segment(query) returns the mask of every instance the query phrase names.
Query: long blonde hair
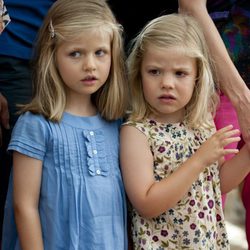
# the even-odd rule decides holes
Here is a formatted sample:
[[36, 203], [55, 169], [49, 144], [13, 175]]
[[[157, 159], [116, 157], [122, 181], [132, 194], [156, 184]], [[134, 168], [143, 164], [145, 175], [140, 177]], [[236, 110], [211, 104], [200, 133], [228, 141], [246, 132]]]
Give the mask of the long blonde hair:
[[186, 119], [191, 127], [201, 126], [206, 124], [209, 125], [211, 118], [211, 112], [214, 114], [218, 100], [218, 97], [214, 80], [214, 65], [209, 55], [208, 50], [203, 33], [197, 22], [192, 17], [179, 14], [172, 14], [168, 15], [164, 15], [154, 19], [147, 24], [133, 41], [127, 63], [128, 63], [128, 73], [131, 96], [131, 108], [130, 119], [138, 121], [147, 117], [152, 111], [152, 109], [145, 99], [143, 93], [141, 74], [140, 70], [143, 58], [149, 46], [153, 46], [159, 48], [169, 48], [179, 46], [180, 48], [186, 55], [196, 59], [198, 70], [196, 83], [192, 97], [186, 108]]
[[58, 48], [62, 42], [71, 40], [77, 38], [77, 35], [90, 29], [109, 33], [111, 37], [111, 67], [109, 76], [106, 82], [97, 92], [92, 95], [92, 100], [100, 114], [107, 120], [111, 120], [119, 118], [123, 116], [126, 109], [128, 88], [127, 83], [126, 74], [124, 46], [122, 38], [122, 28], [117, 22], [110, 8], [105, 0], [57, 0], [50, 9], [44, 21], [39, 33], [36, 45], [34, 65], [34, 96], [30, 104], [24, 106], [21, 112], [29, 111], [41, 114], [53, 121], [60, 121], [66, 104], [66, 97], [64, 84], [57, 70], [55, 55]]

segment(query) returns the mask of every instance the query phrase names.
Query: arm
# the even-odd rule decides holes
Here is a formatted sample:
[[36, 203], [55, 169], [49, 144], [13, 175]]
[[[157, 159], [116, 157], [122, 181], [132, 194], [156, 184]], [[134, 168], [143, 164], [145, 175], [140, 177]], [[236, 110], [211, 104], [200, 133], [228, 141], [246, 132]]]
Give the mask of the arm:
[[234, 65], [230, 57], [217, 29], [209, 15], [207, 11], [206, 4], [206, 0], [179, 0], [179, 11], [183, 13], [189, 13], [197, 19], [201, 26], [204, 32], [208, 46], [212, 54], [214, 60], [216, 64], [217, 75], [223, 92], [227, 95], [235, 108], [236, 109], [243, 137], [250, 152], [250, 116], [245, 114], [250, 114], [250, 91]]
[[[187, 193], [191, 186], [196, 180], [205, 167], [220, 159], [225, 155], [231, 153], [237, 153], [238, 149], [224, 149], [224, 146], [241, 138], [237, 137], [232, 137], [240, 131], [236, 130], [231, 130], [233, 126], [228, 126], [220, 130], [205, 142], [203, 144], [196, 153], [182, 164], [175, 172], [158, 182], [155, 180], [153, 172], [153, 157], [151, 152], [145, 135], [135, 128], [130, 126], [123, 126], [121, 130], [121, 151], [120, 155], [121, 159], [121, 167], [125, 186], [128, 197], [132, 204], [143, 217], [150, 218], [157, 216], [164, 212], [168, 209], [176, 205], [179, 200]], [[165, 196], [165, 200], [161, 198]]]
[[38, 208], [40, 189], [41, 178], [42, 172], [42, 162], [33, 158], [23, 155], [17, 152], [13, 152], [13, 188], [14, 210], [17, 229], [21, 246], [23, 250], [43, 250], [43, 243], [42, 236], [41, 227]]

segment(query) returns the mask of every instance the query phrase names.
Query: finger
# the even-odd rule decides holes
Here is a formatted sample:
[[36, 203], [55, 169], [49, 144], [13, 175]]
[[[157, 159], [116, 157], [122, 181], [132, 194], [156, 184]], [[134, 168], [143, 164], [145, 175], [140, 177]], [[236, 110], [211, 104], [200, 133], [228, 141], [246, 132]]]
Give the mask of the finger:
[[237, 149], [225, 149], [224, 152], [224, 156], [230, 154], [236, 154], [240, 151]]
[[234, 137], [238, 137], [240, 134], [240, 130], [238, 129], [236, 129], [230, 130], [230, 128], [232, 129], [232, 127], [228, 126], [226, 127], [225, 127], [217, 131], [214, 135], [214, 137], [218, 139], [220, 141], [222, 141], [228, 138]]
[[232, 137], [236, 137], [237, 135], [237, 138], [240, 134], [240, 130], [238, 129], [233, 129], [235, 130], [226, 131], [222, 134], [221, 135], [222, 137], [227, 138]]
[[233, 125], [229, 124], [231, 125], [228, 125], [218, 130], [217, 129], [217, 134], [222, 134], [233, 129]]
[[222, 143], [223, 147], [224, 147], [232, 143], [238, 142], [242, 139], [239, 137], [232, 137], [230, 138], [224, 139]]

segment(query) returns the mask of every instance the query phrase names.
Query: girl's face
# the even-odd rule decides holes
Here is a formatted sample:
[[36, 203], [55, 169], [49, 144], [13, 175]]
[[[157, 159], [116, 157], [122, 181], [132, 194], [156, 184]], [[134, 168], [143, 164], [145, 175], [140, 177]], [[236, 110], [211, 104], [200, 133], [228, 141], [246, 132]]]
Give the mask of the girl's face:
[[90, 100], [90, 96], [98, 90], [106, 81], [109, 75], [111, 63], [111, 39], [107, 32], [91, 31], [80, 34], [75, 40], [63, 42], [59, 47], [56, 55], [57, 67], [63, 81], [64, 81], [66, 88], [67, 102], [79, 100]]
[[183, 120], [185, 113], [185, 107], [191, 99], [196, 81], [197, 71], [197, 67], [196, 60], [183, 54], [179, 47], [173, 47], [165, 49], [160, 49], [156, 47], [150, 46], [149, 47], [144, 55], [141, 66], [141, 73], [144, 97], [150, 105], [156, 112], [152, 118], [156, 119], [160, 122], [168, 122], [173, 123], [180, 122]]

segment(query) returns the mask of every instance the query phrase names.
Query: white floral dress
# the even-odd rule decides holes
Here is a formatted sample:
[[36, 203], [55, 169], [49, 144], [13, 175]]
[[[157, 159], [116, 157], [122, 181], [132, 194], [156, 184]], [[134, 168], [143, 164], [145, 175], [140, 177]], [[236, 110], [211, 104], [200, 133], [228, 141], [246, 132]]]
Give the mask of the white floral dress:
[[[191, 249], [215, 250], [230, 249], [225, 228], [221, 199], [221, 194], [219, 180], [219, 174], [218, 163], [214, 164], [206, 168], [199, 176], [197, 180], [193, 183], [188, 192], [175, 206], [159, 216], [152, 219], [146, 219], [140, 216], [136, 210], [132, 208], [132, 233], [135, 250]], [[154, 164], [153, 169], [156, 182], [170, 175], [188, 158], [199, 148], [201, 144], [215, 132], [215, 128], [207, 129], [203, 128], [192, 130], [187, 128], [186, 123], [164, 124], [151, 120], [147, 120], [144, 122], [127, 122], [126, 125], [134, 126], [142, 132], [147, 137], [154, 159]], [[162, 199], [167, 199], [167, 197], [162, 197]]]

